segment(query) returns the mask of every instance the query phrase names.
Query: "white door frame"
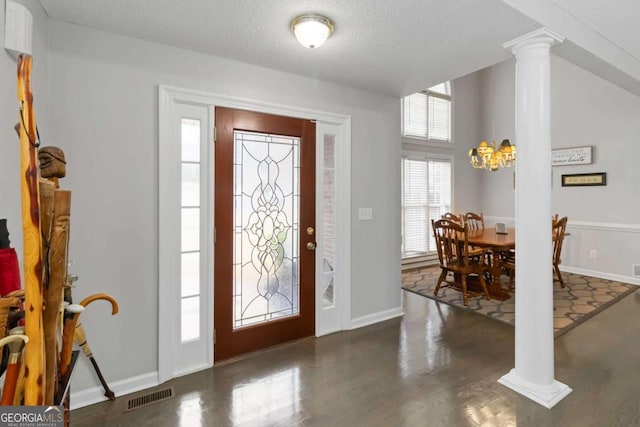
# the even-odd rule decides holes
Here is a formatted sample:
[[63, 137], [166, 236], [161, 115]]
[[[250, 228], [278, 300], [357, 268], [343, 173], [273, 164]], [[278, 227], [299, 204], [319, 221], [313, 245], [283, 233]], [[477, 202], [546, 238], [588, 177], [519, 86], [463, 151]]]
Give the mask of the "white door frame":
[[[344, 176], [337, 176], [349, 168], [350, 160], [340, 148], [346, 138], [344, 126], [326, 123], [318, 123], [316, 130], [316, 239], [317, 243], [316, 258], [316, 290], [315, 303], [316, 313], [315, 317], [316, 337], [351, 328], [350, 313], [344, 309], [344, 301], [350, 307], [350, 294], [349, 289], [343, 285], [349, 282], [349, 269], [348, 260], [349, 248], [344, 239], [339, 238], [348, 234], [350, 215], [339, 215], [339, 212], [348, 212], [350, 200], [350, 186], [339, 184], [346, 181]], [[334, 163], [335, 195], [335, 236], [336, 240], [334, 273], [333, 277], [334, 285], [333, 304], [329, 306], [324, 306], [324, 251], [325, 247], [324, 234], [324, 176], [325, 158], [324, 151], [325, 135], [334, 139], [335, 155]]]
[[[158, 359], [158, 384], [188, 372], [181, 370], [172, 349], [179, 338], [179, 314], [175, 309], [179, 291], [180, 260], [174, 254], [176, 244], [179, 240], [180, 218], [178, 209], [180, 177], [174, 165], [181, 158], [176, 153], [176, 146], [180, 133], [175, 121], [177, 104], [188, 104], [208, 108], [210, 121], [208, 125], [210, 136], [208, 140], [213, 141], [214, 107], [218, 106], [313, 120], [321, 124], [335, 125], [338, 130], [336, 150], [336, 227], [337, 265], [342, 266], [336, 270], [336, 287], [339, 293], [336, 301], [341, 330], [349, 330], [351, 321], [350, 282], [350, 243], [351, 239], [350, 206], [351, 171], [351, 120], [349, 116], [308, 109], [233, 97], [195, 90], [163, 85], [158, 85], [159, 102], [159, 258]], [[209, 284], [207, 309], [208, 329], [203, 334], [211, 337], [205, 368], [212, 366], [214, 358], [213, 337], [213, 249], [213, 196], [204, 206], [201, 214], [209, 218], [206, 233], [209, 237], [205, 249], [211, 252], [204, 255], [208, 260], [206, 275]], [[213, 195], [213, 154], [202, 160], [202, 169], [208, 173], [208, 194]], [[317, 206], [322, 204], [322, 194], [316, 193]], [[321, 272], [316, 271], [316, 286], [323, 286], [318, 276]], [[319, 330], [316, 321], [316, 336], [331, 332]], [[316, 176], [323, 173], [318, 169]]]

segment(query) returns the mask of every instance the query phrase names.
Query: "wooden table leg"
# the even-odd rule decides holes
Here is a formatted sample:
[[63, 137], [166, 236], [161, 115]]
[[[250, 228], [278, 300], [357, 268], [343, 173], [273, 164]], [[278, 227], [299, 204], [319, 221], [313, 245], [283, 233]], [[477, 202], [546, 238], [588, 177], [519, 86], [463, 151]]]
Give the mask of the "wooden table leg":
[[500, 277], [502, 273], [501, 263], [498, 251], [494, 250], [493, 253], [493, 261], [490, 270], [491, 275], [492, 279], [489, 285], [489, 293], [492, 299], [495, 299], [500, 301], [504, 301], [510, 298], [510, 294], [506, 290], [501, 287], [500, 281]]

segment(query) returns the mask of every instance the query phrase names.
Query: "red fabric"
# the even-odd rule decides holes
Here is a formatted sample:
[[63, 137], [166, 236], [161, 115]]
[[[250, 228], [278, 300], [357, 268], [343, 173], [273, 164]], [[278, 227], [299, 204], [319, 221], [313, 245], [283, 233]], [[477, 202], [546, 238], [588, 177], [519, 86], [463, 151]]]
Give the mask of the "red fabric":
[[14, 248], [5, 248], [0, 250], [0, 296], [4, 296], [13, 291], [21, 289], [20, 275], [17, 256]]

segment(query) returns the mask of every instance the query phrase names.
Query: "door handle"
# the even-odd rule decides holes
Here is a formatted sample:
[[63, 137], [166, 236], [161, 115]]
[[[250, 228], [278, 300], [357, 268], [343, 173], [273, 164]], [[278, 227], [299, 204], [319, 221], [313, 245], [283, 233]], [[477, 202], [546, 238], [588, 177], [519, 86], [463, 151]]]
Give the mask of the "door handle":
[[316, 243], [314, 242], [308, 242], [306, 245], [307, 249], [310, 250], [315, 250], [316, 248]]

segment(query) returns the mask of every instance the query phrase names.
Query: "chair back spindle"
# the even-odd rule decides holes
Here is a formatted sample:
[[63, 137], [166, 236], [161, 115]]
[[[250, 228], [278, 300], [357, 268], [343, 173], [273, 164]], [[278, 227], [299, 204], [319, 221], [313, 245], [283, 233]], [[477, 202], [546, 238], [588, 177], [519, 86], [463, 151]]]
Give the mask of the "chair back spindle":
[[473, 212], [469, 212], [464, 215], [464, 223], [467, 225], [469, 230], [484, 230], [485, 226], [484, 225], [483, 213], [478, 214]]

